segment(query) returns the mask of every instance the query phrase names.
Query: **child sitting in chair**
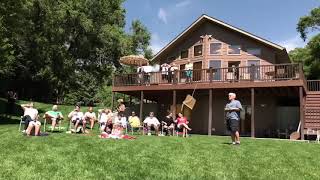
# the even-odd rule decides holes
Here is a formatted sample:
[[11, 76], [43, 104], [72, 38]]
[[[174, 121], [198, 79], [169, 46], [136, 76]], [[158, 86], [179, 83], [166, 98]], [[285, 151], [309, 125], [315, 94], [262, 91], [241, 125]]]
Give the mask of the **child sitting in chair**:
[[188, 125], [189, 121], [188, 123], [186, 116], [185, 118], [181, 112], [180, 114], [179, 112], [178, 117], [176, 121], [177, 125], [178, 128], [183, 130], [183, 137], [186, 137], [187, 132], [186, 130], [192, 131], [191, 130], [191, 129]]

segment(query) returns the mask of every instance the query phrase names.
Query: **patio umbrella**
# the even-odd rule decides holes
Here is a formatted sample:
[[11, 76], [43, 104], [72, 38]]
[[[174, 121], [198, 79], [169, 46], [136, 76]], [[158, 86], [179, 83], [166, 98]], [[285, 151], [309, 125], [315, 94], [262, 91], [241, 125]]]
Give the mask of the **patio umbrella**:
[[127, 65], [138, 66], [148, 65], [149, 60], [144, 57], [139, 55], [130, 55], [128, 56], [124, 56], [120, 58], [120, 63]]

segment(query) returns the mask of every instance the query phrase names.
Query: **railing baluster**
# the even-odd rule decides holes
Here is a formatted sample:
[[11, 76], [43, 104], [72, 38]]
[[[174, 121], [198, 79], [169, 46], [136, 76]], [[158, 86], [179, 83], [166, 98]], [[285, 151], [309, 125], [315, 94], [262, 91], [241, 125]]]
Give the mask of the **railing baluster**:
[[[254, 66], [234, 67], [213, 68], [205, 69], [194, 69], [192, 74], [191, 81], [194, 81], [194, 83], [223, 82], [238, 82], [251, 80], [256, 81], [266, 81], [264, 82], [297, 79], [301, 79], [305, 81], [302, 69], [299, 64], [277, 64], [273, 65], [264, 65]], [[150, 84], [156, 84], [179, 83], [183, 83], [186, 78], [186, 70], [177, 70], [174, 72], [168, 72], [171, 73], [168, 77], [162, 78], [162, 72], [153, 72], [149, 74]], [[148, 74], [132, 73], [134, 74], [118, 74], [114, 76], [113, 86], [126, 86], [141, 85], [145, 85], [147, 80]], [[320, 91], [320, 81], [307, 81], [306, 84], [308, 89], [312, 91]]]

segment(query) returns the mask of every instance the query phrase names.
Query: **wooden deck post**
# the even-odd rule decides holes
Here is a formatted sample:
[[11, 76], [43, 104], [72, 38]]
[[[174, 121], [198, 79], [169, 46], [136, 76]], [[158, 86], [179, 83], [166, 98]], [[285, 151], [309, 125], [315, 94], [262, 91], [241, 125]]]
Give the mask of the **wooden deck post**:
[[115, 92], [112, 92], [112, 99], [111, 106], [111, 110], [112, 112], [114, 108], [114, 104]]
[[251, 137], [254, 138], [255, 136], [255, 114], [254, 116], [255, 108], [255, 92], [254, 88], [251, 88]]
[[300, 131], [301, 133], [301, 140], [304, 140], [304, 122], [305, 124], [304, 119], [304, 102], [303, 91], [303, 87], [299, 87], [299, 93], [300, 109], [300, 117], [301, 127], [300, 125], [301, 129]]
[[132, 103], [132, 97], [133, 96], [129, 95], [129, 103], [130, 107]]
[[143, 109], [144, 97], [144, 93], [145, 92], [141, 91], [140, 96], [140, 111], [139, 115], [140, 117], [140, 121], [143, 121]]
[[175, 121], [176, 117], [176, 90], [173, 90], [173, 113], [172, 111], [173, 115], [173, 118]]
[[209, 89], [209, 103], [208, 107], [209, 109], [209, 113], [208, 118], [209, 116], [208, 121], [208, 135], [211, 136], [212, 132], [212, 97], [213, 99], [212, 93], [212, 89]]

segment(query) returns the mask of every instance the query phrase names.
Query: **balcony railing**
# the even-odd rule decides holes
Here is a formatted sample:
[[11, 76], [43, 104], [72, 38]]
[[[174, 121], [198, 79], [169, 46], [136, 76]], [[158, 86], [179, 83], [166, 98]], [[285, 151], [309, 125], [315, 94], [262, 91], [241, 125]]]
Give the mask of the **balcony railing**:
[[307, 80], [307, 83], [308, 91], [320, 91], [320, 80]]
[[119, 74], [114, 76], [114, 86], [128, 86], [151, 85], [172, 84], [195, 83], [218, 83], [235, 82], [233, 83], [248, 81], [258, 82], [279, 81], [290, 80], [303, 79], [303, 75], [302, 68], [297, 64], [277, 64], [275, 65], [265, 65], [255, 66], [235, 67], [221, 68], [199, 69], [200, 70], [195, 69], [190, 71], [182, 70], [177, 70], [173, 72], [161, 72], [143, 73], [123, 74]]

